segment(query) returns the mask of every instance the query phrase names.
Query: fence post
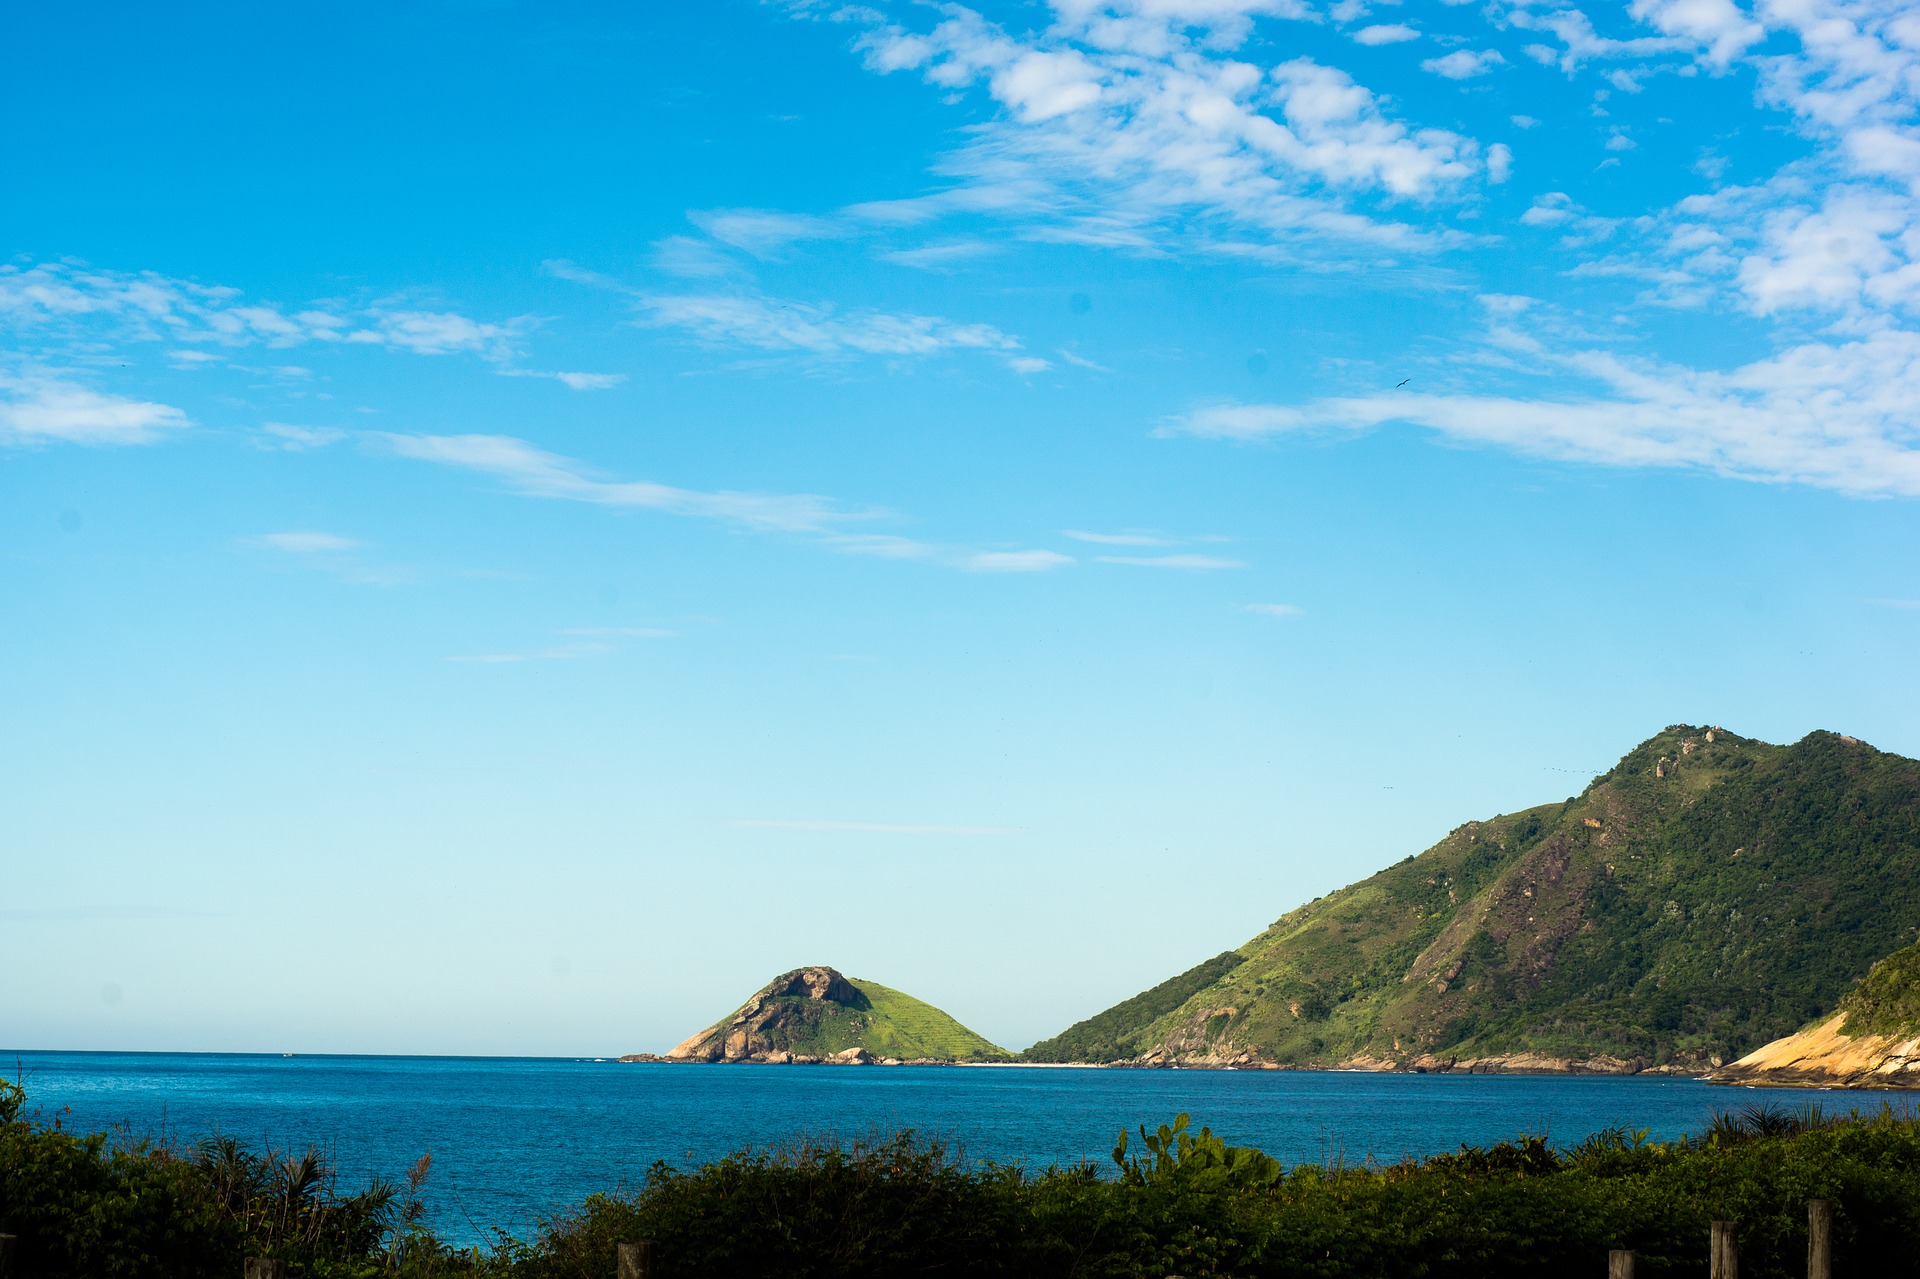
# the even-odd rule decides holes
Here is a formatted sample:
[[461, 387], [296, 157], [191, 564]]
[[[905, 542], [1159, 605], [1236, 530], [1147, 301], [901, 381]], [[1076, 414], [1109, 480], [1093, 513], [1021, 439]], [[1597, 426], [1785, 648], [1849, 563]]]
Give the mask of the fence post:
[[7, 1279], [12, 1275], [15, 1256], [16, 1242], [16, 1236], [9, 1234], [0, 1234], [0, 1279]]
[[1809, 1227], [1807, 1269], [1808, 1279], [1831, 1279], [1831, 1245], [1832, 1205], [1830, 1201], [1817, 1199], [1808, 1201], [1808, 1221]]
[[1608, 1279], [1634, 1279], [1635, 1254], [1632, 1250], [1615, 1250], [1609, 1251], [1608, 1268]]
[[649, 1240], [632, 1242], [620, 1242], [617, 1246], [617, 1279], [652, 1279], [653, 1242]]
[[1711, 1223], [1710, 1244], [1710, 1279], [1737, 1279], [1737, 1256], [1735, 1222], [1716, 1220]]
[[244, 1259], [244, 1279], [288, 1279], [286, 1262], [274, 1259], [249, 1257]]

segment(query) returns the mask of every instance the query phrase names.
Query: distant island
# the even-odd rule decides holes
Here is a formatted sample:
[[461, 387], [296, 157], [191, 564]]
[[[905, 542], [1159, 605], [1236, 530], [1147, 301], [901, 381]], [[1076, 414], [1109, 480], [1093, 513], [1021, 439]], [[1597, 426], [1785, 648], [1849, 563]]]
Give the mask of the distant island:
[[926, 1003], [875, 982], [848, 978], [829, 966], [795, 969], [774, 979], [728, 1017], [684, 1041], [662, 1057], [645, 1054], [624, 1055], [621, 1061], [799, 1064], [937, 1064], [1012, 1060], [1013, 1055]]
[[933, 1007], [876, 983], [846, 979], [831, 968], [796, 969], [776, 979], [733, 1014], [659, 1058], [639, 1053], [623, 1060], [798, 1062], [1018, 1062], [1145, 1067], [1334, 1068], [1440, 1072], [1670, 1073], [1750, 1080], [1899, 1083], [1912, 1079], [1920, 1023], [1920, 764], [1838, 733], [1816, 732], [1787, 747], [1709, 727], [1676, 725], [1647, 740], [1570, 799], [1461, 825], [1428, 850], [1287, 913], [1255, 938], [1013, 1055]]

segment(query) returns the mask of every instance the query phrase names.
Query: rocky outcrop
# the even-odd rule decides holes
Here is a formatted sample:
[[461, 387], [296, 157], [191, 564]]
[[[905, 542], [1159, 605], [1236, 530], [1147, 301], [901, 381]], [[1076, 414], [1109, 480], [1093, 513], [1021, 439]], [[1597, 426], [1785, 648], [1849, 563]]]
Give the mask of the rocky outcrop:
[[[729, 1019], [687, 1039], [664, 1055], [667, 1061], [729, 1062], [758, 1061], [794, 1062], [796, 1046], [818, 1037], [825, 1022], [840, 1020], [871, 1008], [871, 1001], [839, 972], [829, 967], [809, 967], [783, 974], [754, 995]], [[802, 1051], [797, 1055], [817, 1062], [822, 1055]], [[836, 1061], [845, 1054], [827, 1054]]]
[[1817, 1026], [1772, 1042], [1707, 1076], [1714, 1083], [1771, 1086], [1804, 1086], [1850, 1088], [1920, 1087], [1920, 1034], [1904, 1038], [1870, 1033], [1846, 1034], [1847, 1012], [1843, 1011]]

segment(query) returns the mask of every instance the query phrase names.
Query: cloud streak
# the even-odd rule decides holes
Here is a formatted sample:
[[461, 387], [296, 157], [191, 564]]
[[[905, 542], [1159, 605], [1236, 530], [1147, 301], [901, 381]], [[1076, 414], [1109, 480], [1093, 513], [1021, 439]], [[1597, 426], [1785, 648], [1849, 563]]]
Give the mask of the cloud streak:
[[1886, 331], [1849, 343], [1808, 342], [1727, 372], [1705, 372], [1668, 364], [1627, 361], [1611, 352], [1535, 350], [1532, 357], [1585, 380], [1595, 389], [1580, 397], [1535, 398], [1510, 394], [1392, 394], [1324, 398], [1299, 405], [1225, 404], [1197, 408], [1172, 424], [1169, 431], [1210, 438], [1249, 441], [1306, 431], [1353, 431], [1397, 422], [1422, 427], [1457, 441], [1495, 446], [1532, 457], [1615, 466], [1696, 469], [1742, 479], [1806, 484], [1860, 496], [1920, 496], [1920, 435], [1911, 406], [1920, 402], [1920, 333]]
[[851, 510], [822, 495], [697, 490], [644, 480], [621, 480], [599, 477], [574, 460], [553, 454], [517, 437], [475, 434], [450, 436], [386, 434], [374, 437], [399, 456], [491, 476], [524, 495], [620, 508], [639, 509], [718, 522], [754, 532], [798, 535], [841, 553], [891, 559], [920, 560], [975, 572], [1040, 572], [1073, 564], [1073, 557], [1042, 549], [972, 551], [859, 528], [888, 516], [879, 510]]
[[190, 424], [185, 412], [173, 406], [95, 391], [62, 376], [15, 376], [0, 374], [0, 444], [17, 446], [53, 443], [93, 445], [127, 445], [149, 443]]

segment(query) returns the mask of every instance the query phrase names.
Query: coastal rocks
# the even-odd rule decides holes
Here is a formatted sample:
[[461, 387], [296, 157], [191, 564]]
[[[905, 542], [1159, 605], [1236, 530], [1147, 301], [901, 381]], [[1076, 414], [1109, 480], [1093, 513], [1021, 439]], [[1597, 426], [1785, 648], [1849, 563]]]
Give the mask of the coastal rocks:
[[1904, 1038], [1875, 1034], [1848, 1035], [1844, 1029], [1849, 1015], [1844, 1011], [1813, 1028], [1774, 1041], [1707, 1076], [1714, 1083], [1772, 1086], [1804, 1086], [1850, 1088], [1920, 1087], [1920, 1035]]

